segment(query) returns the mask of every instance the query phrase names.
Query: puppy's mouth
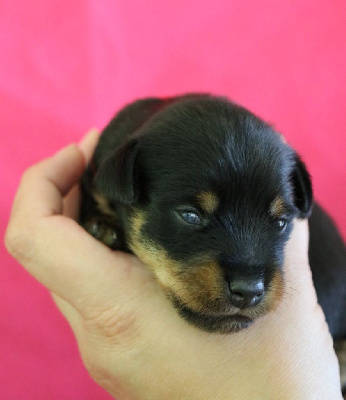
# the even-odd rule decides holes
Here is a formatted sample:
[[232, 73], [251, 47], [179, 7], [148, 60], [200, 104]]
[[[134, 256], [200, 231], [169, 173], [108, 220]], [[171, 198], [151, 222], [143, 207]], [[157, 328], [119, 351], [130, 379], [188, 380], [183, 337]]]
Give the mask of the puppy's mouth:
[[237, 313], [231, 314], [211, 314], [205, 313], [201, 311], [197, 311], [190, 308], [183, 304], [175, 297], [173, 301], [174, 305], [178, 311], [179, 315], [183, 318], [189, 323], [205, 331], [224, 334], [236, 332], [242, 329], [249, 327], [254, 321], [254, 319]]
[[[179, 315], [191, 324], [205, 331], [226, 334], [236, 332], [250, 326], [254, 321], [263, 316], [276, 309], [282, 296], [283, 288], [283, 275], [277, 270], [268, 286], [265, 289], [264, 297], [255, 305], [243, 308], [239, 308], [233, 305], [227, 295], [222, 291], [202, 290], [211, 287], [194, 287], [191, 285], [188, 290], [173, 291], [172, 288], [165, 288], [166, 295], [171, 300]], [[212, 287], [218, 287], [217, 284]]]

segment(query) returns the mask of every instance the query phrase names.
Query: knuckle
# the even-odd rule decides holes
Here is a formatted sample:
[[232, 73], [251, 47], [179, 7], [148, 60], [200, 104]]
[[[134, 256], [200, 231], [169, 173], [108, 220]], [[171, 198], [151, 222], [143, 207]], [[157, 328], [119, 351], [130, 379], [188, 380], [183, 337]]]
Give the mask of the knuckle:
[[20, 180], [20, 184], [22, 184], [28, 181], [31, 181], [37, 174], [37, 166], [35, 165], [31, 165], [33, 166], [29, 166], [23, 173]]
[[40, 163], [39, 163], [29, 166], [24, 172], [22, 178], [23, 179], [31, 178], [32, 176], [36, 176]]
[[26, 260], [30, 255], [32, 248], [32, 239], [30, 235], [26, 232], [19, 229], [15, 226], [9, 226], [5, 234], [5, 246], [7, 250], [13, 257], [19, 261]]
[[112, 307], [108, 309], [98, 310], [96, 309], [91, 312], [90, 311], [85, 319], [88, 327], [101, 336], [113, 342], [127, 342], [133, 339], [136, 331], [136, 314], [128, 310], [122, 310], [117, 307]]
[[[117, 385], [116, 376], [120, 365], [123, 370], [124, 366], [119, 360], [136, 360], [141, 352], [143, 347], [143, 342], [139, 327], [136, 321], [136, 315], [126, 310], [120, 310], [117, 306], [112, 308], [100, 310], [94, 309], [91, 313], [89, 309], [87, 316], [83, 315], [85, 332], [82, 337], [78, 341], [81, 357], [85, 366], [92, 378], [107, 390], [107, 388], [115, 388]], [[114, 354], [119, 363], [118, 367], [114, 362]]]

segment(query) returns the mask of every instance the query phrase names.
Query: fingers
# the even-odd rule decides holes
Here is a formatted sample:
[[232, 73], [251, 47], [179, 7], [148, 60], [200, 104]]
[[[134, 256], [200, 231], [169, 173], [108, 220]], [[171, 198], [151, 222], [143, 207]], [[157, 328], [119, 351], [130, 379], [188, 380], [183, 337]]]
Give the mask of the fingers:
[[[65, 197], [63, 201], [63, 213], [64, 215], [73, 219], [78, 219], [80, 198], [79, 185], [75, 185]], [[99, 139], [99, 132], [95, 129], [91, 129], [83, 138], [79, 144], [79, 148], [82, 152], [84, 156], [86, 164], [90, 162], [97, 143]]]
[[[24, 248], [30, 248], [31, 239], [36, 226], [40, 218], [60, 214], [65, 210], [65, 215], [76, 217], [78, 212], [78, 191], [75, 187], [84, 171], [86, 164], [90, 159], [96, 145], [98, 137], [96, 130], [91, 130], [83, 139], [80, 144], [80, 148], [73, 144], [61, 150], [52, 157], [44, 160], [28, 169], [24, 174], [17, 192], [12, 209], [10, 221], [5, 240], [10, 252], [22, 256], [17, 252]], [[22, 245], [18, 246], [18, 239], [22, 239]], [[63, 197], [70, 192], [64, 200]], [[25, 246], [26, 240], [30, 242]], [[11, 246], [12, 242], [16, 245]]]
[[114, 292], [114, 283], [108, 285], [114, 271], [118, 272], [114, 279], [124, 283], [126, 274], [140, 265], [134, 258], [122, 253], [117, 255], [91, 237], [74, 221], [61, 215], [63, 204], [63, 196], [77, 183], [85, 168], [85, 159], [89, 159], [96, 143], [97, 133], [91, 132], [81, 143], [82, 152], [76, 145], [68, 146], [53, 156], [32, 167], [24, 174], [16, 196], [5, 238], [6, 245], [10, 253], [21, 262], [30, 273], [50, 290], [75, 305], [83, 299], [94, 296], [96, 298], [107, 291]]
[[[95, 239], [74, 221], [61, 216], [41, 219], [36, 229], [34, 247], [26, 264], [33, 275], [52, 291], [65, 299], [78, 308], [82, 302], [91, 301], [94, 297], [98, 302], [101, 297], [114, 293], [114, 287], [119, 284], [125, 285], [126, 274], [131, 274], [135, 264], [130, 256], [122, 253], [116, 253], [110, 250]], [[115, 282], [111, 282], [113, 278]]]
[[75, 185], [65, 197], [64, 196], [63, 203], [63, 215], [69, 218], [76, 220], [78, 220], [79, 214], [80, 197], [80, 189], [79, 185]]
[[308, 275], [310, 278], [310, 272], [308, 256], [309, 234], [308, 228], [308, 224], [307, 220], [301, 220], [295, 219], [293, 229], [289, 240], [286, 245], [285, 252], [285, 256], [284, 271], [286, 276], [286, 280], [290, 280], [296, 278], [300, 274], [301, 276]]
[[83, 153], [85, 157], [87, 163], [89, 163], [93, 154], [94, 151], [100, 135], [96, 129], [91, 129], [83, 138], [79, 144], [79, 147]]
[[[97, 134], [93, 132], [81, 142], [79, 149], [76, 145], [69, 146], [50, 158], [45, 160], [31, 168], [24, 175], [17, 193], [6, 235], [6, 245], [9, 250], [31, 274], [51, 292], [55, 302], [70, 324], [77, 338], [82, 354], [84, 349], [88, 349], [90, 340], [94, 338], [109, 338], [109, 341], [123, 339], [135, 338], [140, 326], [146, 321], [154, 322], [152, 317], [144, 318], [148, 315], [157, 316], [156, 310], [164, 311], [162, 305], [165, 299], [151, 273], [133, 256], [124, 253], [112, 251], [97, 241], [72, 219], [62, 214], [63, 210], [68, 215], [75, 216], [78, 210], [73, 202], [79, 198], [75, 189], [97, 141]], [[173, 309], [169, 307], [174, 320], [178, 318]], [[63, 200], [67, 192], [68, 197]], [[104, 347], [102, 339], [100, 344]]]
[[286, 263], [290, 264], [293, 262], [303, 262], [308, 263], [308, 246], [309, 238], [308, 223], [306, 219], [304, 220], [294, 219], [294, 227], [289, 240], [286, 246]]
[[16, 224], [20, 221], [26, 224], [31, 223], [42, 217], [58, 214], [62, 213], [62, 199], [73, 186], [77, 183], [83, 172], [85, 167], [85, 160], [83, 154], [76, 145], [71, 145], [56, 153], [53, 157], [46, 159], [30, 168], [25, 172], [16, 195], [12, 211], [12, 219]]
[[[106, 307], [111, 305], [124, 296], [124, 302], [128, 300], [141, 290], [152, 277], [139, 262], [136, 258], [123, 253], [113, 252], [90, 236], [73, 220], [62, 215], [63, 205], [63, 196], [76, 185], [84, 170], [86, 162], [90, 158], [97, 139], [97, 134], [93, 132], [81, 142], [82, 151], [75, 145], [68, 146], [52, 157], [30, 168], [24, 175], [17, 193], [5, 241], [10, 253], [14, 255], [32, 275], [51, 291], [67, 301], [77, 309], [89, 309], [101, 303]], [[100, 302], [102, 298], [106, 299], [104, 303]], [[71, 192], [71, 199], [76, 195]], [[73, 213], [71, 207], [69, 213]]]
[[5, 238], [5, 242], [9, 252], [22, 262], [29, 256], [33, 249], [35, 235], [39, 222], [42, 218], [61, 213], [63, 204], [62, 198], [77, 182], [84, 170], [85, 162], [83, 154], [76, 145], [70, 145], [57, 153], [52, 157], [45, 160], [28, 169], [23, 176], [15, 198], [8, 227]]
[[[134, 257], [120, 252], [114, 252], [97, 241], [73, 220], [60, 215], [40, 218], [31, 232], [25, 231], [21, 234], [16, 233], [6, 241], [10, 251], [32, 275], [52, 292], [64, 299], [85, 316], [92, 311], [97, 315], [101, 308], [111, 308], [116, 304], [127, 304], [147, 285], [146, 280], [150, 280], [143, 265]], [[14, 220], [14, 229], [18, 229]]]
[[284, 303], [288, 304], [296, 301], [300, 303], [299, 309], [303, 309], [307, 312], [313, 312], [317, 305], [317, 299], [315, 290], [313, 284], [312, 275], [309, 263], [308, 253], [309, 239], [308, 220], [297, 220], [294, 221], [294, 227], [289, 240], [286, 246], [285, 253], [284, 273], [285, 279], [285, 286]]

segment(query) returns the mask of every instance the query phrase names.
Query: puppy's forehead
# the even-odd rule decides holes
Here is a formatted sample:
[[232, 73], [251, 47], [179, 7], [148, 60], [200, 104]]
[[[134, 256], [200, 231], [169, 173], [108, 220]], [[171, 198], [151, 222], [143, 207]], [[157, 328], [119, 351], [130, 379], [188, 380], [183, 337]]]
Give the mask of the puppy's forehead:
[[158, 113], [153, 118], [143, 129], [143, 138], [146, 146], [160, 159], [160, 153], [168, 161], [178, 162], [183, 160], [187, 165], [189, 159], [196, 160], [204, 157], [206, 164], [211, 158], [214, 163], [217, 156], [242, 161], [249, 157], [261, 154], [263, 160], [263, 155], [271, 151], [277, 151], [284, 146], [281, 138], [270, 126], [247, 110], [225, 100], [205, 97], [197, 100], [186, 100], [170, 106]]
[[268, 186], [268, 182], [278, 186], [290, 166], [290, 150], [277, 133], [268, 125], [248, 111], [225, 100], [206, 98], [198, 101], [192, 100], [174, 105], [161, 113], [146, 126], [144, 147], [146, 152], [145, 162], [150, 173], [150, 177], [168, 191], [178, 187], [181, 191], [199, 196], [199, 202], [207, 208], [214, 209], [217, 202], [215, 198], [220, 192], [220, 186], [228, 185], [229, 191], [239, 190], [242, 185], [246, 193], [251, 182], [257, 182], [258, 189], [263, 191]]

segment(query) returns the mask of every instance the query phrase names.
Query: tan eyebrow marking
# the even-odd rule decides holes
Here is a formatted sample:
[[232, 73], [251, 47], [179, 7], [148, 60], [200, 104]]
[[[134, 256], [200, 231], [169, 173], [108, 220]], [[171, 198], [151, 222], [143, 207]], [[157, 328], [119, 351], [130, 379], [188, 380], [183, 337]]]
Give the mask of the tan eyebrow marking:
[[270, 213], [275, 217], [281, 217], [285, 211], [285, 203], [282, 197], [278, 196], [277, 196], [271, 204], [270, 209]]
[[200, 193], [199, 193], [197, 197], [198, 202], [202, 209], [210, 214], [216, 211], [216, 210], [219, 205], [219, 200], [218, 198], [213, 192], [209, 191], [204, 191]]

